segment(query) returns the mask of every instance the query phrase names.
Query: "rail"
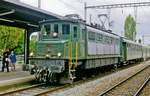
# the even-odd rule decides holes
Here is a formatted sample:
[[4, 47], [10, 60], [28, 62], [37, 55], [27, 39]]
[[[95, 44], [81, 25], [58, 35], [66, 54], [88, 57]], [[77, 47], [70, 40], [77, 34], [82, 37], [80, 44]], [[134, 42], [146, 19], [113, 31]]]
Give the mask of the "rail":
[[69, 67], [68, 77], [70, 78], [71, 77], [71, 73], [72, 63], [72, 42], [70, 40], [68, 43], [69, 47], [68, 54], [69, 64], [68, 68]]
[[139, 96], [142, 91], [150, 80], [150, 75], [148, 78], [139, 89], [134, 96]]
[[78, 62], [78, 42], [76, 42], [76, 61], [75, 65], [77, 68]]
[[98, 95], [101, 96], [102, 96], [106, 94], [112, 90], [113, 89], [125, 82], [131, 78], [135, 76], [141, 72], [149, 67], [150, 67], [150, 65], [149, 65], [145, 67], [139, 71], [125, 79], [120, 82], [107, 90], [104, 92]]
[[2, 93], [0, 93], [0, 96], [13, 94], [18, 93], [22, 91], [28, 90], [34, 88], [42, 86], [46, 84], [47, 83], [43, 83], [34, 85], [28, 87], [22, 88], [15, 90]]

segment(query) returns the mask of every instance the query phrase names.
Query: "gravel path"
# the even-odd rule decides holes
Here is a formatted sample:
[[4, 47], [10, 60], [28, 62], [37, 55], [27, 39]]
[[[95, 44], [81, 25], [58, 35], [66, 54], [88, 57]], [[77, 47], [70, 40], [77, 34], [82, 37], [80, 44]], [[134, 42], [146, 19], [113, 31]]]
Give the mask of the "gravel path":
[[104, 91], [116, 84], [126, 78], [130, 75], [134, 74], [135, 73], [139, 70], [143, 68], [148, 65], [150, 65], [150, 63], [148, 60], [147, 62], [140, 64], [136, 66], [134, 66], [130, 68], [114, 73], [104, 77], [98, 79], [90, 82], [87, 82], [83, 84], [76, 86], [75, 87], [61, 90], [48, 95], [46, 96], [97, 96]]

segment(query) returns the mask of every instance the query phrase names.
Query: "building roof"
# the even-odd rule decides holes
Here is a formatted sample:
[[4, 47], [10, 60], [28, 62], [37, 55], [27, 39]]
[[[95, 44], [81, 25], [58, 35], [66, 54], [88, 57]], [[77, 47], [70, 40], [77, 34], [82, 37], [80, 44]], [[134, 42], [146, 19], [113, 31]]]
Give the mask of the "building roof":
[[36, 28], [38, 26], [39, 22], [39, 21], [53, 19], [59, 19], [64, 17], [59, 15], [58, 15], [48, 11], [37, 8], [26, 4], [18, 1], [16, 0], [0, 0], [0, 25], [4, 25], [17, 27], [22, 28]]

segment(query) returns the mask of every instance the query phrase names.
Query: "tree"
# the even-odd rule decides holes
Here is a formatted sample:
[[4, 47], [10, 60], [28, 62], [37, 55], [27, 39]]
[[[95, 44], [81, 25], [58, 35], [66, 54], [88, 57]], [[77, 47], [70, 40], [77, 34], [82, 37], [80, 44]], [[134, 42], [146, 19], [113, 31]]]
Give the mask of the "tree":
[[7, 48], [10, 50], [15, 49], [18, 45], [19, 39], [24, 31], [23, 29], [16, 28], [14, 27], [0, 26], [0, 46], [1, 44], [0, 49]]
[[22, 32], [22, 34], [19, 39], [18, 44], [18, 46], [14, 49], [16, 50], [14, 50], [16, 54], [24, 54], [24, 32]]
[[30, 41], [30, 47], [29, 48], [30, 52], [34, 52], [35, 50], [35, 41], [31, 40]]
[[35, 43], [37, 40], [37, 35], [31, 35], [31, 41], [32, 39]]
[[34, 52], [35, 50], [35, 44], [37, 40], [38, 37], [37, 34], [33, 34], [32, 36], [31, 34], [30, 46], [29, 50], [31, 51], [29, 52]]
[[142, 40], [140, 39], [137, 41], [141, 44], [142, 44]]
[[125, 37], [130, 40], [135, 41], [136, 37], [136, 22], [132, 16], [130, 15], [128, 16], [127, 17], [125, 21], [124, 29], [125, 33]]

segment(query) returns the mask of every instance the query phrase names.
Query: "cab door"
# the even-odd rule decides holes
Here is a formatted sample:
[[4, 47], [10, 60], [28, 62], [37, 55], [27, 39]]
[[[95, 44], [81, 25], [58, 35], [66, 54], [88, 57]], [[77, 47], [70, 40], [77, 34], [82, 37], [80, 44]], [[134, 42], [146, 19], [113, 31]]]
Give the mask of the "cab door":
[[79, 30], [77, 26], [76, 25], [72, 25], [72, 32], [71, 30], [72, 35], [73, 36], [71, 36], [73, 41], [77, 41], [79, 38]]
[[79, 39], [80, 35], [80, 31], [77, 25], [72, 25], [71, 28], [71, 35], [72, 47], [73, 53], [73, 57], [76, 57], [77, 53], [78, 55], [79, 47], [78, 49], [79, 42], [77, 42], [81, 40], [79, 40], [80, 38]]

